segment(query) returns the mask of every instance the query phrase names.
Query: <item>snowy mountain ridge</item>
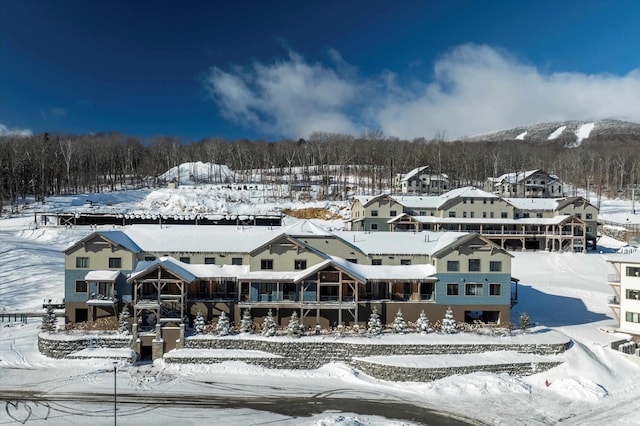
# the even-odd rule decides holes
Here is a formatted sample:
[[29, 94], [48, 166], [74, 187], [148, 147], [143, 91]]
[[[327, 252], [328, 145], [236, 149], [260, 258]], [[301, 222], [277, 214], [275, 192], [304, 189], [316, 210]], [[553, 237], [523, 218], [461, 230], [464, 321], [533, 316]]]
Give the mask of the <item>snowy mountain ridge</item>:
[[592, 138], [640, 138], [640, 123], [618, 120], [609, 119], [605, 120], [588, 120], [582, 121], [574, 120], [550, 122], [512, 128], [473, 136], [465, 139], [469, 141], [507, 141], [505, 140], [536, 142], [541, 143], [554, 140], [562, 142], [568, 148], [580, 146], [585, 139]]

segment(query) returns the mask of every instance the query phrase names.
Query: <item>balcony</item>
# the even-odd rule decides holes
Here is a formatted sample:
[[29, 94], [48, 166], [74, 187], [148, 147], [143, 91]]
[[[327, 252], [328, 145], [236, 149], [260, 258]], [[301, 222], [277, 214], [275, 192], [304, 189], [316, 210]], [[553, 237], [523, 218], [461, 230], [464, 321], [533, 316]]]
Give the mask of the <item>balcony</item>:
[[619, 297], [617, 296], [609, 296], [608, 299], [608, 305], [619, 306], [620, 304]]
[[92, 293], [90, 299], [85, 302], [89, 306], [112, 306], [118, 304], [118, 299], [115, 297]]
[[609, 274], [608, 277], [608, 281], [610, 284], [614, 283], [619, 285], [621, 281], [620, 275], [618, 274]]

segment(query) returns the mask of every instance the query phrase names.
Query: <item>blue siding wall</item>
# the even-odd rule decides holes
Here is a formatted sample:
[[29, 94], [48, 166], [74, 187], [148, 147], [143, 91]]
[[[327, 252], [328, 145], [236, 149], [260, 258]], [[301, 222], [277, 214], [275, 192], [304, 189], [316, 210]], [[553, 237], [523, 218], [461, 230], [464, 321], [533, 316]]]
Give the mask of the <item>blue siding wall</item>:
[[[438, 279], [436, 293], [436, 303], [446, 305], [470, 305], [474, 304], [481, 305], [510, 305], [511, 289], [511, 279], [510, 274], [500, 274], [492, 273], [488, 274], [474, 273], [441, 273], [437, 275]], [[483, 284], [483, 296], [465, 296], [465, 283], [479, 283]], [[459, 296], [447, 296], [447, 283], [459, 283]], [[501, 296], [489, 296], [489, 283], [501, 283]]]

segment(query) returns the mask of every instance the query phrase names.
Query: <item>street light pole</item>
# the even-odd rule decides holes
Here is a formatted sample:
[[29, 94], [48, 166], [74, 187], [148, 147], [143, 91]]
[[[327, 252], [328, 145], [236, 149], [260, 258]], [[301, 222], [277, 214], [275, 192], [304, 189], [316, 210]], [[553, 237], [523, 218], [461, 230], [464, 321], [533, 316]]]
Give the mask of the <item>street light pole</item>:
[[117, 401], [116, 397], [117, 395], [116, 390], [116, 386], [117, 374], [116, 376], [117, 370], [117, 361], [113, 361], [114, 371], [114, 401], [113, 399], [114, 405], [114, 426], [118, 425], [117, 424]]

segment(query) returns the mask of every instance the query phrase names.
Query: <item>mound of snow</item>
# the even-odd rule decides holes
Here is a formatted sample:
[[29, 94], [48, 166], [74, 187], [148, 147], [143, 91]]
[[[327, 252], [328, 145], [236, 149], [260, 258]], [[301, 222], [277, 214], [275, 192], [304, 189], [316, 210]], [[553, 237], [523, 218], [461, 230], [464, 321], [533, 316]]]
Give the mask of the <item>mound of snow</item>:
[[584, 378], [568, 377], [570, 378], [562, 378], [549, 384], [549, 389], [567, 398], [584, 401], [596, 401], [604, 397], [608, 396], [608, 392], [600, 385]]

